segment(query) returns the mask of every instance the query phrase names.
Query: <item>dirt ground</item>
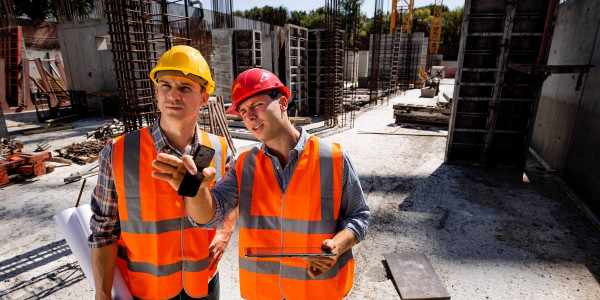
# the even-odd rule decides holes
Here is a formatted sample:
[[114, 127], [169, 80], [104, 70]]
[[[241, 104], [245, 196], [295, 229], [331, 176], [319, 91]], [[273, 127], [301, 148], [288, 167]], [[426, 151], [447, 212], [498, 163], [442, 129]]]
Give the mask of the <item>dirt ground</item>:
[[[307, 127], [324, 136], [326, 140], [339, 142], [350, 155], [359, 174], [364, 193], [372, 213], [367, 238], [354, 247], [356, 266], [354, 287], [347, 299], [400, 299], [399, 295], [387, 271], [383, 254], [391, 252], [418, 252], [426, 255], [453, 299], [600, 299], [600, 231], [592, 225], [564, 192], [554, 175], [549, 174], [533, 159], [529, 160], [524, 174], [508, 169], [495, 169], [443, 164], [446, 137], [369, 134], [360, 132], [412, 133], [422, 131], [394, 126], [392, 104], [399, 103], [432, 101], [418, 98], [419, 90], [410, 90], [407, 94], [392, 99], [387, 103], [365, 109], [356, 115], [355, 125], [352, 129], [318, 131], [318, 124]], [[86, 166], [73, 165], [69, 167], [57, 168], [55, 172], [0, 189], [0, 299], [91, 299], [94, 289], [80, 270], [51, 216], [74, 205], [82, 183], [63, 184], [63, 178]], [[91, 131], [104, 122], [97, 118], [72, 123], [77, 129], [51, 133], [16, 137], [26, 144], [25, 151], [32, 151], [40, 141], [49, 141], [53, 148], [84, 140], [86, 131]], [[239, 282], [237, 272], [237, 229], [220, 265], [221, 299], [239, 299]], [[86, 181], [82, 202], [88, 203], [96, 180], [94, 176]], [[253, 142], [237, 140], [235, 145], [248, 146]], [[442, 89], [452, 90], [452, 82], [446, 82]], [[441, 129], [435, 133], [447, 133]]]

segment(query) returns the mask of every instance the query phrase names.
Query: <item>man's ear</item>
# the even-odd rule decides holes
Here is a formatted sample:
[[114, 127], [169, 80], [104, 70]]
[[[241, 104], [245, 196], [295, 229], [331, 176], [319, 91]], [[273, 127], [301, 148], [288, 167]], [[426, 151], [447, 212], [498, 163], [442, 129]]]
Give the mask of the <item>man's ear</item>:
[[282, 96], [280, 99], [280, 102], [281, 108], [283, 112], [287, 111], [288, 105], [288, 98], [286, 96]]
[[202, 92], [201, 95], [202, 99], [201, 103], [201, 107], [205, 106], [207, 103], [209, 99], [210, 95], [206, 92]]

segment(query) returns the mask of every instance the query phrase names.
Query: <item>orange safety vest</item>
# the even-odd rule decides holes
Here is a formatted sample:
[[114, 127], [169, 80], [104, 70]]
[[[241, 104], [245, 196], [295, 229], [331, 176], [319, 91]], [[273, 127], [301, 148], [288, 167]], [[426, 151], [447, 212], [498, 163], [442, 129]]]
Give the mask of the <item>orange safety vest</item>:
[[260, 149], [254, 148], [241, 154], [237, 161], [236, 168], [239, 191], [239, 266], [241, 297], [248, 299], [341, 299], [349, 292], [353, 285], [354, 261], [351, 249], [342, 254], [333, 267], [316, 279], [310, 277], [307, 271], [308, 265], [300, 258], [248, 258], [244, 256], [244, 248], [249, 247], [320, 247], [323, 241], [331, 238], [337, 233], [340, 210], [342, 183], [342, 156], [339, 144], [322, 142], [314, 136], [310, 136], [300, 157], [287, 190], [283, 194], [277, 182], [271, 161]]
[[[134, 297], [144, 299], [166, 299], [174, 297], [184, 289], [188, 295], [195, 297], [205, 296], [208, 292], [208, 282], [216, 272], [217, 266], [209, 270], [208, 248], [217, 230], [204, 230], [193, 226], [188, 219], [183, 199], [167, 182], [153, 178], [151, 174], [154, 169], [151, 164], [157, 155], [154, 142], [147, 128], [143, 129], [115, 138], [113, 156], [113, 169], [118, 197], [118, 208], [121, 231], [118, 247], [117, 265], [124, 278], [129, 289]], [[218, 170], [217, 181], [225, 172], [225, 161], [227, 150], [227, 144], [223, 138], [200, 131], [202, 144], [215, 149], [215, 154], [210, 165]]]

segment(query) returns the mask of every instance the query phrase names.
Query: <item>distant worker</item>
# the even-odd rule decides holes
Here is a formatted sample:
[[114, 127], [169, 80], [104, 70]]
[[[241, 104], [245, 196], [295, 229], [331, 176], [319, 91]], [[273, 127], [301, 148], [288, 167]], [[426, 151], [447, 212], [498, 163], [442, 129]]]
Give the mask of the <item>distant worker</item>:
[[187, 46], [175, 46], [163, 54], [155, 67], [150, 73], [150, 77], [155, 84], [158, 104], [161, 114], [159, 119], [148, 127], [115, 138], [100, 153], [98, 183], [92, 196], [93, 217], [90, 222], [92, 234], [89, 238], [89, 244], [92, 249], [92, 262], [96, 291], [96, 299], [110, 299], [115, 265], [119, 268], [131, 293], [135, 298], [150, 299], [187, 299], [192, 298], [219, 299], [218, 262], [226, 248], [237, 219], [237, 210], [228, 211], [221, 230], [205, 230], [194, 226], [188, 219], [185, 207], [188, 201], [177, 194], [177, 188], [151, 176], [156, 167], [164, 170], [164, 164], [152, 165], [157, 156], [167, 155], [176, 160], [185, 155], [193, 154], [200, 144], [213, 148], [215, 152], [211, 164], [216, 170], [216, 176], [206, 183], [207, 187], [220, 180], [231, 155], [224, 138], [200, 130], [197, 125], [197, 118], [201, 107], [205, 105], [214, 89], [209, 67], [199, 51]]
[[[239, 205], [239, 268], [241, 296], [248, 299], [342, 299], [352, 289], [355, 264], [351, 249], [356, 243], [365, 237], [370, 210], [365, 201], [358, 176], [346, 152], [342, 151], [339, 144], [324, 141], [291, 124], [287, 112], [291, 93], [274, 74], [262, 69], [250, 69], [239, 75], [233, 83], [232, 92], [233, 103], [226, 112], [241, 115], [245, 125], [262, 144], [261, 148], [254, 148], [243, 153], [234, 161], [222, 180], [209, 190], [211, 180], [216, 173], [214, 168], [203, 169], [204, 180], [197, 195], [185, 201], [189, 216], [202, 228], [213, 228]], [[244, 256], [245, 247], [318, 247], [335, 253], [334, 257], [304, 258], [249, 258]], [[179, 184], [181, 176], [170, 173], [178, 165], [175, 157], [159, 156], [158, 160], [163, 164], [170, 164], [156, 174], [174, 186]], [[190, 172], [196, 169], [190, 157], [184, 157], [182, 161]]]

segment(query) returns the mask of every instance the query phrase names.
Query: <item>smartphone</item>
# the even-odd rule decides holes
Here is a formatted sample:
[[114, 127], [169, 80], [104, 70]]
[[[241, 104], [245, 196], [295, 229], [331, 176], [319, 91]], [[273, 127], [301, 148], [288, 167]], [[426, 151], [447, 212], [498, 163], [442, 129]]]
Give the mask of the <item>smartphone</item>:
[[215, 152], [215, 150], [209, 147], [202, 145], [200, 145], [196, 150], [194, 154], [193, 159], [196, 165], [198, 171], [195, 176], [191, 174], [187, 170], [179, 188], [177, 192], [181, 196], [194, 197], [197, 193], [202, 182], [204, 178], [202, 174], [202, 170], [206, 167], [210, 166], [212, 160]]
[[325, 250], [320, 247], [246, 247], [244, 250], [246, 257], [256, 257], [260, 258], [269, 257], [316, 257], [335, 256], [335, 254], [329, 251]]

